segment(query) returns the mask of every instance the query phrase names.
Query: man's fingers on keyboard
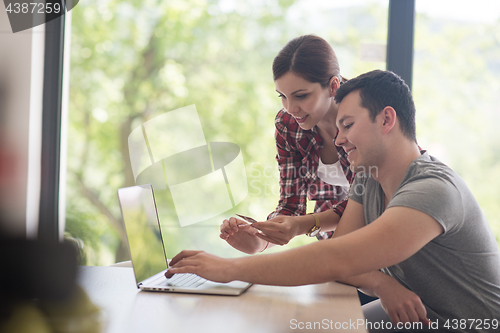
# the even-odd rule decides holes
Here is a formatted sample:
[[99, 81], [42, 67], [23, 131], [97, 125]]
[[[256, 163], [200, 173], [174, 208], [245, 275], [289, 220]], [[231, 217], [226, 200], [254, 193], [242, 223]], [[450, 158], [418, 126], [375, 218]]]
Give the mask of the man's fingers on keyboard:
[[183, 266], [181, 267], [171, 268], [167, 271], [170, 272], [173, 276], [173, 274], [184, 273], [195, 273], [195, 267], [193, 266]]
[[200, 253], [204, 252], [203, 251], [187, 250], [183, 250], [175, 256], [172, 259], [170, 263], [171, 267], [175, 265], [182, 260], [186, 258], [188, 258]]

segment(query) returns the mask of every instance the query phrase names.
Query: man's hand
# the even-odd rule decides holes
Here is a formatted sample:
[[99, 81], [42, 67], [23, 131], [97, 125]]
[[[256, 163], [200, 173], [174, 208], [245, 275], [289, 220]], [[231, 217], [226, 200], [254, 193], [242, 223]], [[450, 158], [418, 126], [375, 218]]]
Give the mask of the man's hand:
[[256, 236], [259, 231], [251, 226], [253, 225], [236, 218], [232, 217], [228, 220], [224, 220], [220, 227], [220, 238], [225, 240], [233, 247], [238, 250], [248, 254], [253, 254], [261, 251], [267, 246], [267, 241], [265, 241]]
[[427, 317], [427, 312], [420, 298], [413, 292], [403, 286], [395, 280], [391, 279], [392, 282], [388, 283], [387, 282], [377, 288], [375, 293], [379, 297], [383, 308], [389, 316], [394, 324], [400, 322], [404, 323], [411, 322], [421, 322], [425, 325], [427, 325], [431, 322]]
[[169, 269], [164, 275], [169, 278], [178, 273], [192, 273], [212, 281], [226, 283], [234, 280], [233, 276], [234, 270], [234, 266], [232, 263], [233, 259], [225, 259], [200, 251], [195, 251], [183, 250], [171, 260]]

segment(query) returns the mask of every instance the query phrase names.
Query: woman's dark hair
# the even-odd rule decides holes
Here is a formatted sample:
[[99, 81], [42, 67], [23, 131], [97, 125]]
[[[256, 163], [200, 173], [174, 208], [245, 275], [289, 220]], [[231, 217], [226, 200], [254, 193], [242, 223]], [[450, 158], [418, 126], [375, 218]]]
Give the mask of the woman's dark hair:
[[347, 95], [354, 91], [359, 91], [360, 97], [360, 105], [368, 110], [370, 115], [371, 121], [374, 122], [376, 118], [385, 107], [389, 106], [395, 109], [402, 133], [411, 140], [416, 142], [415, 107], [411, 92], [407, 84], [396, 74], [390, 71], [374, 70], [349, 80], [338, 89], [335, 96], [335, 100], [339, 105]]
[[331, 78], [337, 76], [343, 82], [348, 81], [340, 76], [340, 69], [338, 61], [334, 51], [327, 41], [320, 37], [313, 35], [303, 35], [289, 41], [281, 50], [275, 58], [272, 65], [274, 81], [275, 81], [290, 71], [308, 81], [315, 83], [320, 83], [323, 88], [328, 87], [330, 82]]

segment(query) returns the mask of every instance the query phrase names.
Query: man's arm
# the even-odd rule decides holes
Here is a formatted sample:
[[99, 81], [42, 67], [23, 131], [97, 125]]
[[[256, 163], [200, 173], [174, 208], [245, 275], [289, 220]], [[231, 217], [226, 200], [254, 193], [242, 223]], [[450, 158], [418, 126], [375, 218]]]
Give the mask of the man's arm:
[[[353, 232], [364, 227], [365, 223], [363, 209], [363, 205], [350, 199], [349, 201], [344, 214], [333, 236], [334, 239]], [[341, 282], [352, 285], [357, 287], [370, 296], [376, 296], [378, 297], [376, 288], [378, 284], [386, 280], [387, 275], [377, 270], [360, 275], [354, 276], [338, 280]]]
[[[350, 199], [349, 201], [344, 214], [340, 221], [336, 231], [333, 236], [333, 240], [337, 238], [355, 231], [365, 226], [364, 214], [363, 213], [363, 205]], [[384, 274], [377, 270], [357, 276], [352, 276], [344, 279], [340, 279], [339, 281], [357, 287], [367, 294], [376, 297], [375, 284], [379, 279], [382, 279]]]
[[[379, 297], [383, 307], [390, 317], [393, 323], [402, 322], [416, 322], [420, 321], [428, 323], [426, 310], [420, 298], [416, 294], [405, 287], [392, 277], [377, 270], [371, 272], [338, 280], [341, 282], [355, 286], [368, 295]], [[363, 211], [363, 206], [355, 201], [351, 200], [346, 208], [346, 211], [341, 220], [333, 237], [336, 238], [359, 229], [365, 226]]]
[[[175, 256], [171, 263], [170, 273], [195, 273], [211, 280], [223, 282], [234, 280], [240, 280], [254, 283], [272, 285], [299, 285], [319, 283], [343, 279], [393, 265], [405, 260], [415, 253], [434, 238], [443, 232], [441, 225], [429, 215], [413, 209], [404, 207], [390, 207], [378, 219], [369, 225], [331, 240], [318, 242], [275, 254], [271, 254], [232, 259], [223, 259], [197, 251], [184, 251]], [[323, 265], [326, 261], [330, 265]]]

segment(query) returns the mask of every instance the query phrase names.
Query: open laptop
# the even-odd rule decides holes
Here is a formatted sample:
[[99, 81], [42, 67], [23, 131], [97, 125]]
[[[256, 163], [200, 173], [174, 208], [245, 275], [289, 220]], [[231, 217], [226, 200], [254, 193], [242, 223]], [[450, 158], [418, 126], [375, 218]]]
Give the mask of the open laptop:
[[126, 231], [130, 254], [138, 289], [149, 291], [227, 295], [239, 295], [249, 288], [251, 284], [239, 281], [234, 281], [227, 283], [218, 283], [207, 280], [193, 274], [176, 274], [168, 280], [164, 274], [168, 268], [168, 263], [159, 219], [152, 185], [148, 184], [122, 188], [118, 190], [118, 196], [123, 219]]

